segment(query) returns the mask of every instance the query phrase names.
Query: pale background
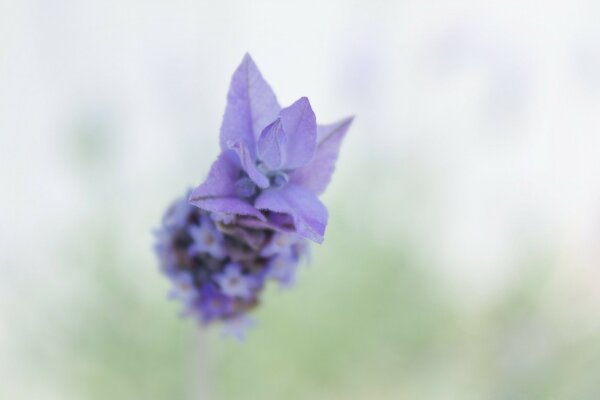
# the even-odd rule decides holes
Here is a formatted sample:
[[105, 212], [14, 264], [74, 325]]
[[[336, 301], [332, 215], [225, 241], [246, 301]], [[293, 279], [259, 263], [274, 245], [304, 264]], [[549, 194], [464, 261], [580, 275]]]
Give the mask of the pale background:
[[[5, 399], [435, 399], [596, 399], [600, 397], [600, 26], [600, 3], [592, 1], [216, 1], [54, 1], [0, 0], [0, 398]], [[297, 287], [289, 292], [270, 289], [256, 315], [259, 324], [244, 344], [221, 339], [216, 329], [200, 335], [194, 322], [177, 318], [177, 304], [166, 301], [167, 282], [160, 276], [151, 248], [151, 232], [170, 200], [202, 180], [218, 151], [218, 131], [230, 75], [248, 50], [284, 105], [308, 95], [320, 122], [330, 122], [350, 114], [358, 116], [345, 142], [334, 180], [324, 198], [331, 214], [325, 244], [314, 248], [311, 266], [301, 269]]]

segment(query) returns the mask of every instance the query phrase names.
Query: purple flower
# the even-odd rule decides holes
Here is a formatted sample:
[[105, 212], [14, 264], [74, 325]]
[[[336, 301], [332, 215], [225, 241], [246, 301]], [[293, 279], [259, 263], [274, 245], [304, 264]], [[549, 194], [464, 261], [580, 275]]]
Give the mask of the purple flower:
[[318, 126], [309, 101], [304, 96], [285, 109], [280, 107], [270, 87], [264, 80], [250, 56], [246, 55], [233, 76], [220, 135], [221, 153], [213, 164], [205, 181], [192, 192], [174, 202], [163, 216], [161, 227], [155, 231], [155, 249], [163, 272], [173, 284], [169, 297], [182, 302], [184, 315], [192, 315], [205, 324], [220, 321], [224, 322], [225, 332], [241, 339], [254, 323], [246, 314], [259, 304], [262, 291], [268, 281], [275, 281], [285, 288], [293, 283], [298, 265], [308, 254], [307, 239], [322, 243], [327, 221], [327, 210], [317, 197], [326, 189], [333, 172], [341, 143], [352, 120], [348, 118], [330, 125]]
[[179, 271], [172, 275], [172, 279], [174, 286], [170, 293], [170, 297], [183, 301], [184, 303], [188, 303], [195, 299], [197, 295], [196, 291], [194, 289], [194, 279], [192, 275], [189, 271]]
[[291, 248], [294, 243], [298, 241], [294, 234], [289, 234], [278, 232], [273, 235], [273, 237], [269, 244], [263, 248], [260, 255], [267, 256], [271, 256], [279, 254], [285, 254], [291, 252]]
[[307, 98], [302, 97], [287, 108], [281, 108], [271, 88], [263, 78], [250, 56], [246, 55], [233, 75], [220, 134], [221, 154], [213, 164], [205, 181], [194, 190], [190, 197], [191, 204], [208, 211], [239, 216], [239, 225], [270, 228], [288, 232], [295, 232], [308, 239], [322, 243], [328, 217], [327, 210], [317, 197], [327, 187], [334, 169], [341, 142], [352, 121], [351, 117], [330, 125], [317, 126], [315, 115]]
[[222, 273], [215, 276], [215, 281], [218, 283], [221, 290], [225, 295], [233, 298], [237, 297], [245, 299], [250, 299], [253, 295], [253, 287], [256, 287], [259, 280], [251, 275], [245, 275], [242, 273], [242, 269], [240, 265], [235, 263], [231, 263], [226, 265]]
[[202, 222], [199, 226], [195, 225], [190, 226], [188, 231], [194, 243], [189, 248], [190, 255], [194, 256], [203, 253], [207, 253], [218, 259], [223, 259], [226, 255], [225, 251], [222, 245], [222, 235], [220, 231], [216, 229], [213, 222], [210, 218], [206, 216], [202, 218]]

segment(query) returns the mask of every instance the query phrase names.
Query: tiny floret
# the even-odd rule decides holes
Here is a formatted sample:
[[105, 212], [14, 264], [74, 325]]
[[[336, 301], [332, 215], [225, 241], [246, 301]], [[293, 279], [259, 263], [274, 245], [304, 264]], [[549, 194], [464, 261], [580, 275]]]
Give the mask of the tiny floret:
[[208, 254], [215, 258], [220, 259], [224, 258], [226, 254], [223, 246], [222, 235], [220, 231], [216, 229], [214, 224], [211, 219], [204, 215], [200, 225], [193, 225], [189, 227], [189, 234], [193, 242], [189, 249], [191, 257], [204, 253]]
[[240, 264], [234, 263], [230, 263], [224, 267], [223, 272], [217, 275], [215, 279], [219, 285], [222, 292], [229, 297], [238, 297], [244, 299], [248, 299], [252, 297], [252, 293], [253, 281], [256, 281], [259, 285], [259, 279], [255, 278], [253, 279], [251, 274], [246, 276], [242, 273]]

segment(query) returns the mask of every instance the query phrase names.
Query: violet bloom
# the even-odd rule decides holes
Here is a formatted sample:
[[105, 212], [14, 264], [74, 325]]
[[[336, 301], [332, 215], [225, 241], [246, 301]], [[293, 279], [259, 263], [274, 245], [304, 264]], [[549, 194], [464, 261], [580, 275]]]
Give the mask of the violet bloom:
[[305, 97], [282, 109], [251, 58], [247, 54], [234, 74], [228, 96], [228, 101], [221, 129], [221, 153], [212, 166], [206, 181], [190, 193], [174, 202], [164, 215], [161, 226], [155, 233], [155, 249], [163, 272], [174, 284], [169, 296], [183, 303], [183, 314], [195, 316], [201, 323], [224, 322], [227, 333], [239, 338], [244, 336], [244, 330], [254, 324], [246, 314], [258, 305], [263, 288], [268, 281], [277, 281], [283, 288], [292, 285], [298, 264], [308, 255], [307, 239], [322, 243], [327, 220], [327, 210], [318, 198], [329, 183], [341, 143], [352, 120], [348, 118], [330, 125], [318, 126], [310, 104]]
[[333, 173], [340, 145], [352, 120], [347, 118], [330, 125], [317, 125], [315, 115], [307, 98], [302, 97], [287, 108], [281, 108], [271, 88], [263, 78], [250, 56], [246, 55], [233, 75], [220, 134], [221, 154], [213, 164], [206, 180], [194, 190], [190, 198], [191, 204], [208, 211], [239, 216], [239, 225], [272, 228], [280, 231], [295, 232], [308, 239], [322, 243], [328, 217], [327, 210], [317, 196], [325, 190]]
[[224, 271], [215, 276], [215, 280], [219, 285], [223, 293], [227, 296], [234, 298], [248, 299], [253, 297], [253, 287], [259, 287], [261, 283], [261, 279], [258, 277], [254, 277], [251, 275], [243, 274], [241, 265], [235, 263], [230, 263], [224, 267]]

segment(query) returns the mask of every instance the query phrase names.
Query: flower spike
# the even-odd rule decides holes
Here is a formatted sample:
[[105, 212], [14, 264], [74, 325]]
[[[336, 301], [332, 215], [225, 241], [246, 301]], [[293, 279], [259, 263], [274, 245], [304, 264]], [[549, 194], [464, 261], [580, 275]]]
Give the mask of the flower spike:
[[280, 106], [273, 91], [247, 53], [232, 76], [220, 136], [221, 153], [212, 165], [205, 181], [170, 206], [156, 232], [155, 249], [163, 272], [174, 284], [169, 296], [183, 303], [183, 315], [194, 315], [204, 324], [220, 321], [225, 323], [226, 332], [240, 339], [253, 323], [246, 314], [258, 305], [262, 291], [268, 281], [276, 281], [285, 288], [294, 282], [297, 265], [308, 256], [308, 241], [322, 243], [328, 220], [328, 211], [318, 197], [326, 188], [331, 179], [341, 144], [352, 122], [350, 117], [329, 125], [318, 125], [309, 100], [304, 96], [286, 108]]

